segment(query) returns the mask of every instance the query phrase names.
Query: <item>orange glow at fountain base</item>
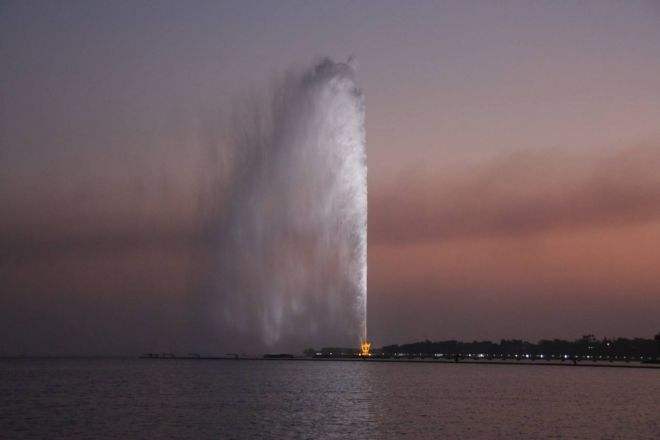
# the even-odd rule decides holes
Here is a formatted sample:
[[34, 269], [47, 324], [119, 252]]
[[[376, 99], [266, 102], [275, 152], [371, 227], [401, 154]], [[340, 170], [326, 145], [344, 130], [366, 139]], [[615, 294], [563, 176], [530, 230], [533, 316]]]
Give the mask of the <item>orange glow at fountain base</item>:
[[371, 343], [365, 340], [361, 343], [360, 348], [360, 352], [359, 356], [362, 357], [370, 357], [371, 355], [370, 351], [371, 345]]

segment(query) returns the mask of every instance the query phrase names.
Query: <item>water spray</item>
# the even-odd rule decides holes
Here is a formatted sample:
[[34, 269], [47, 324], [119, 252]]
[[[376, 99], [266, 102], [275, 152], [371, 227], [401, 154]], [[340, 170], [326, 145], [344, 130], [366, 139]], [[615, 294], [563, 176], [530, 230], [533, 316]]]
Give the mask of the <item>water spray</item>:
[[355, 81], [355, 71], [352, 61], [339, 63], [324, 59], [308, 70], [289, 74], [274, 86], [268, 98], [249, 102], [232, 125], [229, 145], [223, 156], [229, 158], [224, 167], [230, 177], [223, 192], [226, 201], [222, 219], [218, 221], [219, 249], [213, 294], [216, 303], [211, 309], [225, 334], [234, 335], [237, 340], [261, 341], [265, 348], [299, 346], [303, 344], [367, 344], [367, 176], [363, 96]]

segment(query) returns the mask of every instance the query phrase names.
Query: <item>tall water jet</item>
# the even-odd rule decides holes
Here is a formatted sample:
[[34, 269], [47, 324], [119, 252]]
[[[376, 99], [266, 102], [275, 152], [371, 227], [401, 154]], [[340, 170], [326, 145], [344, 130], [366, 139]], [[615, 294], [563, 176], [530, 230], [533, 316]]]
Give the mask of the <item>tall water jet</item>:
[[356, 85], [354, 68], [350, 63], [337, 63], [326, 58], [307, 71], [289, 74], [274, 85], [268, 98], [251, 98], [236, 114], [230, 127], [230, 137], [222, 149], [224, 180], [221, 196], [224, 201], [217, 222], [218, 251], [209, 305], [225, 346], [244, 346], [246, 341], [260, 341], [265, 349], [290, 349], [311, 345], [342, 344], [352, 346], [366, 339], [367, 265], [367, 177], [363, 95]]

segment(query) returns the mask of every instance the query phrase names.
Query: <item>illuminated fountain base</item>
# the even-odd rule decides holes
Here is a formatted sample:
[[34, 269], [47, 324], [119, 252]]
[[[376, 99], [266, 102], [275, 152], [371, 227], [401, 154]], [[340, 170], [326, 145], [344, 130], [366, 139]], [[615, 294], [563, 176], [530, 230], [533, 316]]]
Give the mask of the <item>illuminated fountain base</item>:
[[371, 355], [370, 351], [371, 345], [371, 343], [365, 340], [361, 343], [360, 350], [361, 348], [359, 356], [362, 357], [370, 357]]

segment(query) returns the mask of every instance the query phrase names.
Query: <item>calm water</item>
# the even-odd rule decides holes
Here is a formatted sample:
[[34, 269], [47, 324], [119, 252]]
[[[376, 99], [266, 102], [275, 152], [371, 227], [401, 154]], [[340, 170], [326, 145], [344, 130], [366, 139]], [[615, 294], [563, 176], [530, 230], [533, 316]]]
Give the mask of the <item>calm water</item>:
[[236, 361], [214, 361], [100, 360], [34, 360], [0, 361], [0, 438], [16, 439], [25, 438], [178, 438], [188, 439], [299, 438], [502, 438], [660, 438], [660, 370], [644, 370], [508, 366], [397, 364], [347, 362]]

